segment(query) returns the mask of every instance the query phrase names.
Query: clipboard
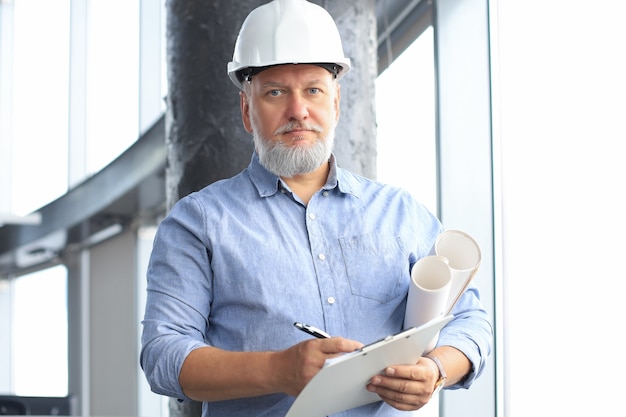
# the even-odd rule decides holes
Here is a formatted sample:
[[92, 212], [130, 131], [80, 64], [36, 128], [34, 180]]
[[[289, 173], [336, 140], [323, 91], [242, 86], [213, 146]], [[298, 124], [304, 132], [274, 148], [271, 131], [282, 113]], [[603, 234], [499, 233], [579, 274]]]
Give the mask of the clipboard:
[[416, 363], [432, 340], [437, 337], [438, 333], [454, 316], [450, 315], [434, 319], [421, 326], [408, 329], [365, 346], [360, 350], [327, 360], [324, 366], [303, 389], [292, 405], [285, 417], [321, 417], [381, 400], [379, 396], [366, 390], [366, 386], [372, 376], [380, 373], [388, 366], [396, 364], [412, 364]]

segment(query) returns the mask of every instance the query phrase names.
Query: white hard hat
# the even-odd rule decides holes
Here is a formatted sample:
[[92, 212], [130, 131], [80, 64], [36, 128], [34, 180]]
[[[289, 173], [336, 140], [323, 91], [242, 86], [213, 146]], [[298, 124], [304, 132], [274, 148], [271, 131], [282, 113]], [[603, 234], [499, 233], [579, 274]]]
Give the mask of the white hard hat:
[[332, 17], [324, 8], [304, 0], [274, 0], [253, 10], [246, 18], [241, 28], [235, 44], [233, 59], [228, 65], [228, 73], [233, 83], [241, 89], [243, 80], [264, 67], [283, 64], [296, 64], [307, 63], [320, 65], [335, 73], [337, 78], [341, 78], [350, 68], [350, 59], [344, 56], [341, 40], [338, 29]]

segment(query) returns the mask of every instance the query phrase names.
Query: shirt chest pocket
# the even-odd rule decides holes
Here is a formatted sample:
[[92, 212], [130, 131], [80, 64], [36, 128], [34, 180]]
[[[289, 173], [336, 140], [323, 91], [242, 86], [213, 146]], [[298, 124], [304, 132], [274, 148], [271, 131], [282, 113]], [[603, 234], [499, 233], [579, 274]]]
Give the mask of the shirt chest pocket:
[[409, 272], [408, 262], [406, 258], [400, 238], [391, 235], [377, 234], [364, 235], [345, 237], [339, 239], [344, 263], [350, 288], [352, 294], [385, 303], [404, 295], [408, 286]]

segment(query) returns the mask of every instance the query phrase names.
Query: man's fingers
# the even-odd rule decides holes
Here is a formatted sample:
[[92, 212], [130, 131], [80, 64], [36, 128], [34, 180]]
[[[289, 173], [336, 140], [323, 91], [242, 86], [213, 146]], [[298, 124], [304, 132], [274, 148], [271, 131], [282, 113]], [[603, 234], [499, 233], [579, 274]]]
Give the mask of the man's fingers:
[[328, 339], [318, 339], [322, 343], [321, 348], [322, 352], [328, 354], [347, 353], [352, 352], [359, 349], [363, 347], [362, 343], [352, 340], [340, 337], [333, 337]]

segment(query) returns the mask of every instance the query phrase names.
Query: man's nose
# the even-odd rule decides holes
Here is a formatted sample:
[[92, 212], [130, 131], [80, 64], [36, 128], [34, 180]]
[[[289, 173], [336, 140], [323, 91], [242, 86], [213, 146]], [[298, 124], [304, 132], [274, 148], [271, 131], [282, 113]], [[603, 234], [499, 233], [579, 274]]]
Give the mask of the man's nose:
[[308, 103], [302, 95], [298, 94], [293, 94], [289, 96], [288, 107], [288, 115], [290, 119], [301, 120], [305, 120], [308, 116]]

